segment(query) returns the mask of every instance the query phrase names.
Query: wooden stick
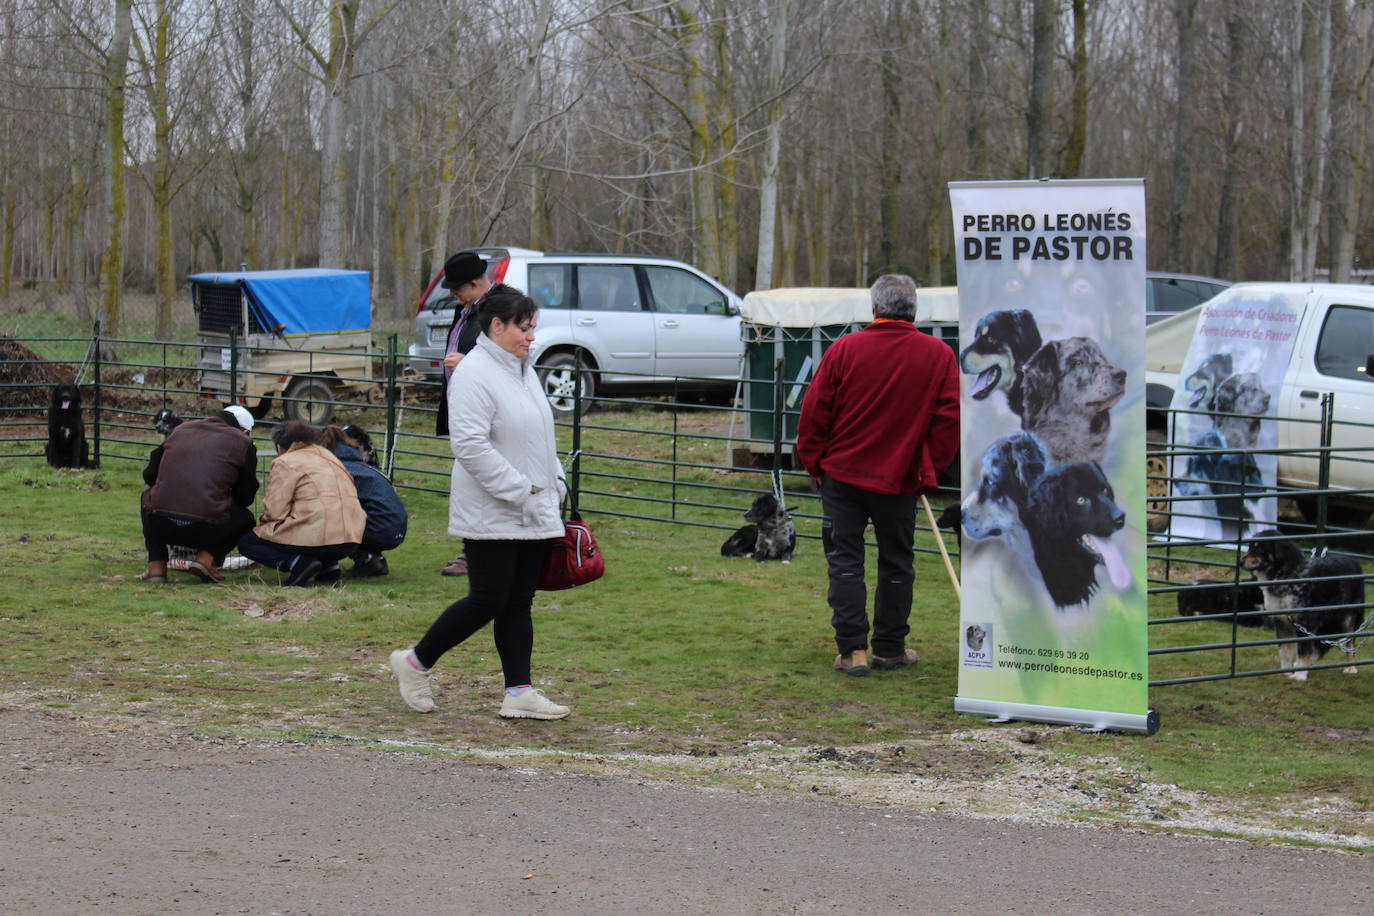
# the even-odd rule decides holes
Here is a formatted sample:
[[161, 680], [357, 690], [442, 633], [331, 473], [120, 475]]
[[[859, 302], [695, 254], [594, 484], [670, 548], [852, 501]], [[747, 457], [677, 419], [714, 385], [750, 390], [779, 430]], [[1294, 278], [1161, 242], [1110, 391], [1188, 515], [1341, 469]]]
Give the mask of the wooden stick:
[[937, 543], [941, 556], [957, 597], [962, 601], [961, 587], [960, 582], [944, 544], [943, 539], [931, 507], [925, 494], [920, 494], [920, 500], [925, 512], [931, 530]]

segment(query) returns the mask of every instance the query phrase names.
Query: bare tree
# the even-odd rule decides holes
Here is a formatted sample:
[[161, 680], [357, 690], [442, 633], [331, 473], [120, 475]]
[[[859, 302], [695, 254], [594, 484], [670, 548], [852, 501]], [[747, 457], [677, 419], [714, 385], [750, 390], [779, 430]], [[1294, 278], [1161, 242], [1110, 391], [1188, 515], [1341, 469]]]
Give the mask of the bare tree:
[[1052, 113], [1053, 83], [1052, 67], [1057, 34], [1056, 19], [1056, 0], [1033, 0], [1030, 90], [1026, 118], [1027, 153], [1026, 174], [1029, 178], [1045, 177], [1049, 171], [1047, 159]]

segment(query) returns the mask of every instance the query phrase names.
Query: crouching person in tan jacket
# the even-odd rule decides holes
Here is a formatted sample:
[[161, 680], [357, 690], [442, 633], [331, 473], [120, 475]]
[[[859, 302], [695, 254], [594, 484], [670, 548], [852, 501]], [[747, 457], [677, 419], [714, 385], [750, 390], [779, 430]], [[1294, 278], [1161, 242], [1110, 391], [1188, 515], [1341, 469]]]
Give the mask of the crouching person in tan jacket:
[[278, 426], [271, 437], [279, 455], [272, 464], [263, 501], [263, 509], [258, 526], [241, 538], [237, 546], [242, 555], [288, 574], [284, 586], [305, 586], [316, 580], [336, 583], [341, 577], [339, 560], [354, 553], [360, 545], [366, 520], [351, 476], [337, 457], [324, 445], [324, 432], [299, 419]]

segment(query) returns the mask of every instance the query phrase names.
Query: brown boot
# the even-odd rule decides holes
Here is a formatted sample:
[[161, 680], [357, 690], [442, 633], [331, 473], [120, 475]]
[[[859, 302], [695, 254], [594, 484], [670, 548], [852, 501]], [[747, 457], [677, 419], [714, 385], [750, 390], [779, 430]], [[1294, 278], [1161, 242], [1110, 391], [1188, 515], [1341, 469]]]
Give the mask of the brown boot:
[[187, 563], [187, 571], [208, 583], [215, 583], [223, 581], [224, 577], [217, 568], [213, 555], [206, 551], [198, 551], [194, 560]]
[[145, 572], [138, 577], [143, 581], [153, 583], [164, 583], [168, 580], [166, 574], [167, 570], [166, 561], [149, 561]]
[[849, 653], [844, 653], [837, 655], [834, 665], [835, 670], [855, 676], [866, 676], [869, 670], [866, 649], [856, 649]]

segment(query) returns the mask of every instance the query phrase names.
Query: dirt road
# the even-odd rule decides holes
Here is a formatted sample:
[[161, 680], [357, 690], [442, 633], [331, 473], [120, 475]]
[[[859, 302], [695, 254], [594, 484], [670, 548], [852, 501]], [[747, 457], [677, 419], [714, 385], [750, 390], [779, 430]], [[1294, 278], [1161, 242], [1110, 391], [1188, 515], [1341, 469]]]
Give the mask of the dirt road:
[[648, 781], [586, 776], [334, 744], [234, 744], [14, 708], [0, 708], [0, 913], [221, 913], [348, 914], [429, 912], [475, 914], [753, 913], [1189, 913], [1369, 913], [1374, 906], [1374, 864], [1369, 856], [1095, 828], [1048, 827]]

